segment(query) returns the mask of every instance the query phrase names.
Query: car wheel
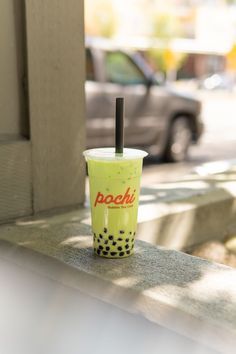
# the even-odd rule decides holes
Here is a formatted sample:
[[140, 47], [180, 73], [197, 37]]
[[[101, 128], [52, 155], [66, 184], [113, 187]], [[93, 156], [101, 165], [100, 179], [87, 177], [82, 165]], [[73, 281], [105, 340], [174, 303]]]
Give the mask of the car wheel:
[[192, 132], [189, 119], [184, 116], [179, 116], [174, 119], [171, 124], [169, 133], [168, 140], [164, 155], [164, 160], [171, 162], [180, 162], [186, 159], [188, 151], [192, 138]]

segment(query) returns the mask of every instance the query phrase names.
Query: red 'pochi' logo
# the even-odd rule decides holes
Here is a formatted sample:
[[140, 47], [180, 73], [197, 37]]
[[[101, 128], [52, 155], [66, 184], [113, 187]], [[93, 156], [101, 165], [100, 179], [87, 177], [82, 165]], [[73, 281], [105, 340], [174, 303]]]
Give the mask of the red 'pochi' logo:
[[125, 193], [126, 194], [120, 194], [115, 196], [111, 194], [105, 195], [100, 192], [98, 192], [94, 203], [94, 207], [98, 206], [96, 205], [99, 204], [113, 204], [111, 203], [118, 205], [128, 204], [132, 204], [135, 200], [135, 194], [136, 190], [133, 191], [133, 194], [129, 194], [130, 190], [130, 188], [128, 188]]

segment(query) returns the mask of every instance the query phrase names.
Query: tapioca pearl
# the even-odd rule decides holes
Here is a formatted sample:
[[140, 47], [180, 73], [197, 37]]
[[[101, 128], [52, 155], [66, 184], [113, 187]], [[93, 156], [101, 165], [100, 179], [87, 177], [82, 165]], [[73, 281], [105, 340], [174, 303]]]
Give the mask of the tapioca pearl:
[[120, 245], [117, 249], [120, 251], [122, 251], [122, 247]]
[[97, 242], [100, 243], [100, 239], [98, 237]]
[[130, 254], [130, 250], [128, 250], [127, 249], [126, 254]]
[[114, 246], [118, 243], [114, 241], [112, 243], [113, 247]]
[[102, 240], [103, 236], [102, 233], [101, 235], [100, 233], [99, 236]]
[[96, 237], [96, 233], [94, 231], [93, 233], [94, 237]]
[[123, 257], [121, 256], [124, 256], [124, 252], [120, 252], [119, 255], [119, 256]]
[[103, 250], [103, 246], [101, 245], [99, 245], [98, 249]]
[[123, 239], [122, 238], [118, 238], [118, 241], [123, 241]]
[[111, 256], [116, 256], [117, 254], [117, 252], [111, 252], [111, 254], [110, 252]]
[[108, 244], [108, 240], [105, 240], [104, 243], [105, 245]]
[[104, 255], [108, 255], [108, 252], [106, 251], [102, 251], [103, 256]]
[[107, 233], [107, 228], [105, 228], [103, 229], [104, 233]]
[[109, 235], [108, 238], [109, 240], [113, 240], [114, 236], [113, 238], [113, 235]]
[[134, 244], [132, 244], [131, 249], [135, 248], [134, 247]]
[[134, 238], [132, 238], [131, 242], [134, 242]]
[[136, 232], [133, 232], [133, 236], [137, 235], [136, 234]]
[[110, 249], [110, 247], [108, 246], [104, 248], [107, 250], [105, 251], [109, 251]]
[[124, 230], [120, 230], [119, 232], [120, 234], [124, 234], [126, 232]]
[[101, 252], [98, 248], [96, 252], [99, 256], [101, 253]]
[[129, 244], [126, 244], [125, 247], [127, 249], [130, 247]]
[[130, 230], [129, 234], [132, 235], [132, 232]]
[[129, 238], [126, 238], [125, 241], [128, 242], [129, 242]]

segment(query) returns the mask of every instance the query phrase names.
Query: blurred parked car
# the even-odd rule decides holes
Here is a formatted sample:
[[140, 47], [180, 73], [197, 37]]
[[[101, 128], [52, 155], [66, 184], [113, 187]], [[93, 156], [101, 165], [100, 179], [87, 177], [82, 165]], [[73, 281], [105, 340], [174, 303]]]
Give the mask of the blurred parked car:
[[93, 40], [88, 40], [86, 47], [86, 66], [87, 70], [86, 91], [87, 123], [87, 148], [106, 146], [114, 146], [114, 110], [116, 97], [125, 97], [125, 147], [145, 148], [152, 155], [156, 155], [170, 161], [182, 161], [186, 157], [190, 144], [198, 141], [203, 131], [203, 124], [200, 116], [201, 112], [201, 105], [198, 100], [175, 92], [159, 83], [156, 75], [148, 64], [138, 52], [116, 47], [108, 42]]

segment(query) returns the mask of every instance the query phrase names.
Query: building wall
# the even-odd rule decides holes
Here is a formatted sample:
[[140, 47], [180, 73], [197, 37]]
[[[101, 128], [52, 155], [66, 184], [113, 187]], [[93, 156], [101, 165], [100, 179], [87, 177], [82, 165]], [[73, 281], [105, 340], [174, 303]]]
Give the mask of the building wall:
[[84, 17], [83, 2], [74, 0], [53, 0], [49, 2], [45, 0], [2, 0], [0, 4], [0, 18], [2, 26], [0, 37], [0, 70], [1, 74], [0, 99], [0, 222], [42, 211], [81, 205], [84, 200], [85, 165], [82, 155], [85, 145], [85, 98], [84, 91], [85, 71], [84, 48]]

